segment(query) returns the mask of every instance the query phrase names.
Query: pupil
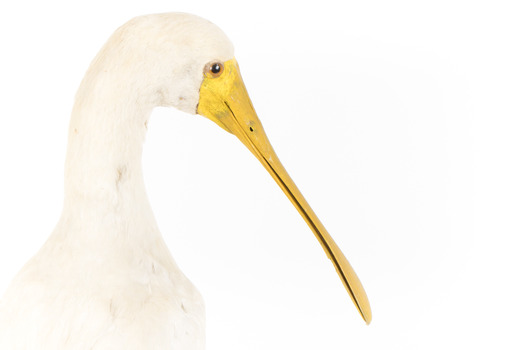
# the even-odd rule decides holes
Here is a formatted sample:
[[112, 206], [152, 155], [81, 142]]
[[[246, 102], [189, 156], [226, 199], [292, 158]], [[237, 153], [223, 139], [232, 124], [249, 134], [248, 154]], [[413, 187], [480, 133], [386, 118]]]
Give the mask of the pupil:
[[212, 73], [216, 74], [220, 72], [221, 68], [221, 66], [220, 65], [216, 63], [217, 64], [213, 64], [211, 68]]

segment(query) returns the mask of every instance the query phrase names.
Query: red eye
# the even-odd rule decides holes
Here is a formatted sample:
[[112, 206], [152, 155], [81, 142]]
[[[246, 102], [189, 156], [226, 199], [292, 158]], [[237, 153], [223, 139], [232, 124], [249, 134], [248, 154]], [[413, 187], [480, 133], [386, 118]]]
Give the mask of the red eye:
[[219, 62], [216, 62], [209, 65], [208, 66], [208, 72], [211, 77], [215, 78], [219, 76], [223, 73], [224, 69], [224, 68], [223, 64]]

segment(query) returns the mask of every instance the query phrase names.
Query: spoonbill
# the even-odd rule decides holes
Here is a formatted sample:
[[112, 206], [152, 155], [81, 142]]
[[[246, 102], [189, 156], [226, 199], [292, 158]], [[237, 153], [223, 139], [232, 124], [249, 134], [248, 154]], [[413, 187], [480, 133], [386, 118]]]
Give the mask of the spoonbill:
[[163, 349], [196, 350], [205, 348], [203, 299], [197, 290], [176, 265], [159, 231], [146, 194], [141, 165], [142, 148], [151, 111], [158, 106], [169, 106], [191, 114], [198, 114], [210, 119], [240, 140], [263, 165], [306, 221], [334, 266], [343, 284], [366, 323], [371, 322], [371, 311], [365, 291], [350, 264], [317, 217], [281, 164], [267, 138], [250, 100], [233, 53], [233, 46], [223, 32], [211, 22], [190, 14], [170, 13], [137, 17], [117, 29], [92, 62], [77, 92], [70, 122], [65, 168], [65, 182], [63, 211], [55, 229], [35, 256], [24, 266], [11, 283], [0, 303], [0, 349], [112, 349]]

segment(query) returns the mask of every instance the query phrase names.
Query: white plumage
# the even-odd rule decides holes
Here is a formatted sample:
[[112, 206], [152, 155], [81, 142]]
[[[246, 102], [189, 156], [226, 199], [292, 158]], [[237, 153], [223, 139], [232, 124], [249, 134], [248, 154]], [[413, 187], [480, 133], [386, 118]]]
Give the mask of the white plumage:
[[196, 16], [181, 13], [152, 15], [135, 18], [117, 30], [94, 59], [79, 88], [71, 116], [65, 170], [65, 195], [63, 212], [55, 229], [39, 252], [27, 263], [14, 279], [0, 303], [0, 349], [83, 349], [98, 350], [121, 349], [160, 349], [197, 350], [205, 347], [203, 300], [197, 290], [177, 267], [158, 229], [146, 195], [141, 166], [142, 147], [150, 114], [156, 106], [171, 106], [192, 114], [204, 115], [238, 137], [262, 163], [306, 220], [334, 265], [351, 297], [366, 322], [370, 322], [371, 314], [366, 295], [353, 269], [298, 190], [280, 163], [266, 137], [249, 99], [233, 55], [233, 47], [221, 30], [211, 23]]
[[165, 14], [140, 17], [132, 20], [116, 31], [93, 61], [77, 93], [70, 124], [65, 172], [65, 196], [63, 212], [55, 229], [40, 251], [23, 267], [9, 287], [0, 304], [0, 349], [204, 349], [204, 310], [201, 296], [176, 265], [158, 229], [146, 195], [141, 167], [142, 146], [150, 113], [155, 106], [172, 106], [189, 113], [196, 113], [203, 67], [212, 60], [227, 60], [233, 57], [233, 47], [220, 29], [206, 20], [187, 14]]

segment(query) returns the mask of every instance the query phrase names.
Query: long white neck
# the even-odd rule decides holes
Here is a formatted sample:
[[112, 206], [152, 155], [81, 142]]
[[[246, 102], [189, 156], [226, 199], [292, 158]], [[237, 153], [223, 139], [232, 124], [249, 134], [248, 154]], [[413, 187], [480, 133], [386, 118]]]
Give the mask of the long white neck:
[[126, 77], [114, 76], [103, 69], [98, 69], [95, 64], [90, 69], [79, 89], [71, 118], [65, 169], [65, 191], [64, 210], [56, 233], [64, 239], [70, 239], [84, 246], [93, 244], [95, 249], [102, 249], [97, 245], [106, 245], [109, 250], [131, 242], [135, 245], [150, 249], [163, 243], [147, 198], [142, 174], [141, 157], [147, 122], [155, 103], [146, 99], [148, 94], [136, 86], [141, 82], [125, 81]]
[[110, 205], [115, 205], [124, 194], [130, 190], [137, 191], [143, 191], [143, 185], [141, 165], [142, 148], [146, 131], [146, 124], [154, 106], [145, 104], [134, 96], [129, 87], [119, 87], [107, 82], [94, 82], [85, 80], [80, 87], [71, 117], [69, 133], [65, 172], [65, 189], [66, 201], [71, 199], [101, 202]]
[[91, 64], [78, 90], [71, 118], [65, 169], [65, 197], [63, 214], [53, 236], [63, 241], [69, 238], [80, 245], [93, 244], [92, 251], [97, 249], [96, 245], [105, 244], [113, 250], [126, 241], [135, 246], [152, 246], [162, 241], [146, 195], [141, 166], [142, 149], [149, 117], [153, 109], [158, 106], [169, 106], [195, 115], [199, 98], [199, 90], [203, 77], [203, 70], [207, 63], [216, 60], [227, 60], [233, 58], [233, 48], [230, 42], [216, 26], [207, 21], [185, 14], [169, 14], [140, 17], [119, 28], [108, 40]]

